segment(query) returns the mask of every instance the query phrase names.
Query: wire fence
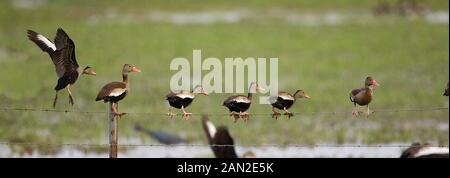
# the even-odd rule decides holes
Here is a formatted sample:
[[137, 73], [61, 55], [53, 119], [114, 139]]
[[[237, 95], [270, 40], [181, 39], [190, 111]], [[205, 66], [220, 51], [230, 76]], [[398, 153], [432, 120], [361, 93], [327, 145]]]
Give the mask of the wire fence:
[[[93, 111], [71, 110], [62, 110], [50, 109], [28, 108], [0, 107], [0, 111], [7, 111], [30, 112], [42, 112], [65, 113], [70, 113], [93, 114], [109, 114], [105, 111]], [[431, 107], [427, 108], [408, 108], [386, 109], [376, 109], [370, 110], [374, 113], [388, 113], [411, 112], [431, 112], [436, 111], [449, 110], [449, 107]], [[304, 112], [296, 112], [292, 114], [297, 115], [306, 115], [304, 114], [313, 115], [350, 115], [353, 113], [350, 111], [333, 111], [313, 112], [308, 111]], [[140, 112], [122, 112], [128, 115], [137, 115], [160, 116], [168, 116], [168, 113], [162, 113]], [[230, 116], [230, 113], [193, 113], [192, 116], [201, 116], [205, 115], [210, 116]], [[272, 113], [249, 113], [249, 116], [268, 116], [272, 117]], [[176, 114], [176, 116], [180, 116], [183, 114]]]
[[[325, 148], [387, 148], [406, 148], [411, 147], [411, 145], [403, 144], [375, 144], [371, 145], [359, 144], [289, 144], [285, 145], [275, 144], [248, 144], [226, 145], [220, 145], [198, 144], [138, 144], [118, 144], [117, 147], [250, 147], [264, 147], [287, 148], [291, 147], [298, 148], [316, 148], [320, 147]], [[82, 147], [109, 147], [111, 144], [102, 144], [80, 143], [48, 143], [26, 142], [0, 142], [0, 145], [8, 145], [12, 146], [16, 145], [29, 146], [44, 146], [59, 147], [63, 146]], [[439, 146], [434, 146], [437, 147], [447, 148], [449, 146], [443, 145]]]

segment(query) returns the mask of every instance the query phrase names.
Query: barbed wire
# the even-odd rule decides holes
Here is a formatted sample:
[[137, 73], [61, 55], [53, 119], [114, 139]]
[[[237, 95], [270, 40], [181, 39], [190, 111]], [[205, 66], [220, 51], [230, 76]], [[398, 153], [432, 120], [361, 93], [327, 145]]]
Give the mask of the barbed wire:
[[[173, 144], [169, 145], [163, 144], [118, 144], [117, 147], [268, 147], [287, 148], [291, 147], [302, 148], [315, 148], [319, 147], [330, 148], [407, 148], [413, 145], [391, 144], [377, 144], [369, 145], [371, 144], [366, 145], [362, 144], [288, 144], [284, 145], [276, 144], [248, 144], [226, 145], [220, 145], [198, 144]], [[9, 145], [14, 146], [12, 145], [33, 146], [53, 146], [57, 147], [64, 146], [87, 147], [109, 147], [111, 144], [102, 144], [80, 143], [49, 143], [27, 142], [0, 142], [0, 145]], [[437, 147], [448, 148], [448, 146], [434, 146]]]
[[[28, 108], [1, 107], [0, 110], [3, 111], [8, 111], [31, 112], [43, 112], [66, 113], [71, 113], [92, 114], [109, 114], [105, 111], [93, 111], [71, 110], [62, 110], [50, 109]], [[427, 108], [408, 108], [386, 109], [376, 109], [370, 110], [374, 113], [387, 113], [410, 112], [417, 112], [434, 111], [449, 110], [449, 107], [431, 107]], [[334, 111], [312, 112], [307, 111], [305, 112], [296, 112], [292, 114], [297, 115], [303, 115], [307, 114], [312, 115], [351, 115], [351, 111]], [[168, 113], [163, 113], [141, 112], [124, 112], [125, 114], [130, 115], [141, 115], [162, 116], [168, 116]], [[201, 116], [205, 115], [210, 116], [230, 116], [230, 113], [195, 113], [191, 116]], [[249, 116], [268, 116], [272, 117], [272, 113], [249, 113]], [[180, 116], [183, 114], [176, 114], [176, 116]]]

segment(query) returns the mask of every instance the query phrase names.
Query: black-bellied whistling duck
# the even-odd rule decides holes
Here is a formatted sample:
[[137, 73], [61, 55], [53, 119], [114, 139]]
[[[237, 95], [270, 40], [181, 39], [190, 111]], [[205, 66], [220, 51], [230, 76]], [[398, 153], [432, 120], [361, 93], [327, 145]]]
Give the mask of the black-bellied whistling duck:
[[73, 97], [70, 88], [77, 80], [80, 74], [92, 75], [95, 76], [96, 74], [92, 67], [88, 66], [84, 68], [80, 68], [76, 60], [75, 53], [75, 46], [73, 41], [69, 37], [63, 30], [62, 28], [58, 28], [57, 31], [56, 36], [53, 44], [49, 39], [42, 35], [34, 31], [30, 30], [27, 31], [27, 35], [29, 39], [35, 43], [41, 50], [48, 53], [54, 64], [56, 73], [58, 78], [57, 84], [54, 89], [56, 93], [53, 104], [55, 108], [58, 97], [58, 91], [66, 88], [69, 94], [69, 102], [72, 106], [74, 104]]
[[425, 143], [427, 144], [414, 143], [409, 148], [402, 152], [400, 158], [449, 158], [449, 148], [447, 147], [434, 147], [429, 144]]
[[[205, 116], [202, 119], [202, 125], [208, 140], [208, 142], [216, 158], [237, 158], [239, 157], [235, 151], [234, 140], [229, 132], [227, 127], [223, 126], [220, 126], [216, 128], [214, 124]], [[243, 157], [246, 158], [256, 157], [254, 153], [250, 151], [245, 153], [244, 153]]]
[[449, 96], [449, 83], [448, 83], [446, 88], [445, 89], [444, 94], [442, 95], [446, 96]]
[[260, 87], [258, 83], [254, 82], [252, 82], [249, 88], [249, 91], [248, 96], [240, 95], [232, 96], [228, 98], [223, 102], [223, 106], [227, 107], [231, 113], [230, 112], [230, 116], [234, 116], [236, 123], [239, 118], [240, 117], [246, 121], [248, 120], [249, 116], [250, 115], [246, 112], [249, 108], [250, 107], [253, 93], [260, 92], [258, 91], [263, 91], [264, 89]]
[[281, 114], [275, 111], [275, 108], [285, 111], [285, 115], [289, 118], [293, 116], [293, 113], [289, 112], [288, 109], [294, 104], [297, 99], [305, 98], [310, 99], [311, 97], [306, 94], [303, 90], [297, 90], [294, 95], [292, 95], [286, 92], [280, 91], [277, 96], [270, 97], [269, 99], [273, 108], [272, 107], [273, 115], [272, 117], [275, 117], [275, 119], [279, 119], [278, 118]]
[[135, 131], [142, 132], [148, 135], [156, 140], [161, 143], [167, 145], [173, 145], [178, 144], [187, 143], [187, 140], [184, 139], [172, 134], [160, 131], [155, 131], [150, 129], [146, 129], [141, 126], [137, 124], [134, 126]]
[[128, 74], [132, 72], [142, 72], [138, 68], [129, 64], [125, 64], [123, 67], [122, 72], [123, 80], [122, 82], [114, 81], [116, 82], [111, 82], [105, 85], [99, 92], [96, 98], [96, 101], [103, 100], [106, 104], [106, 102], [110, 102], [112, 103], [111, 108], [115, 116], [121, 116], [124, 114], [117, 111], [117, 105], [118, 101], [122, 100], [127, 94], [129, 89], [128, 78]]
[[350, 99], [354, 104], [354, 108], [352, 112], [352, 115], [357, 116], [358, 114], [358, 112], [356, 108], [356, 104], [360, 105], [361, 106], [366, 106], [367, 108], [367, 116], [366, 114], [367, 118], [370, 114], [369, 104], [372, 100], [373, 96], [373, 90], [375, 86], [379, 86], [378, 82], [370, 76], [368, 76], [365, 81], [365, 87], [357, 89], [353, 89], [350, 94]]
[[182, 110], [184, 119], [188, 120], [192, 113], [185, 112], [185, 108], [189, 106], [195, 98], [197, 94], [202, 94], [206, 96], [208, 96], [208, 94], [201, 85], [197, 85], [191, 92], [187, 91], [172, 92], [172, 91], [166, 96], [166, 100], [167, 100], [170, 106], [168, 115], [172, 118], [177, 114], [175, 114], [171, 112], [172, 107]]

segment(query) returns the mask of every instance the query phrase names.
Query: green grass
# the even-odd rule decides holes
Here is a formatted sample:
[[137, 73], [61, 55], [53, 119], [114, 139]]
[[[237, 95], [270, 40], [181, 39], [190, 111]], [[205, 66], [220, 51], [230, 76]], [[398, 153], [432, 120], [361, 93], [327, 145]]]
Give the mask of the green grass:
[[[163, 22], [155, 22], [139, 19], [129, 22], [111, 19], [93, 23], [88, 19], [94, 15], [103, 14], [112, 9], [119, 13], [140, 14], [153, 10], [172, 12], [181, 11], [250, 9], [260, 12], [273, 8], [280, 8], [295, 12], [305, 10], [318, 13], [329, 10], [350, 11], [370, 11], [371, 5], [368, 1], [351, 0], [326, 2], [285, 0], [275, 3], [271, 1], [248, 1], [244, 3], [220, 1], [141, 1], [123, 4], [118, 1], [78, 1], [75, 5], [63, 0], [35, 9], [19, 9], [11, 7], [8, 0], [0, 2], [0, 63], [3, 67], [0, 71], [0, 107], [50, 108], [54, 97], [55, 73], [47, 54], [43, 53], [25, 37], [26, 29], [33, 29], [53, 39], [56, 27], [63, 27], [75, 42], [78, 62], [82, 65], [88, 64], [96, 69], [98, 77], [81, 77], [73, 89], [76, 105], [74, 109], [93, 111], [104, 111], [108, 105], [93, 101], [98, 90], [106, 83], [112, 80], [120, 80], [120, 69], [124, 63], [132, 63], [141, 68], [143, 72], [131, 76], [131, 93], [120, 105], [121, 111], [132, 112], [164, 113], [168, 110], [163, 98], [169, 89], [169, 80], [174, 73], [168, 70], [171, 60], [176, 57], [192, 58], [192, 49], [202, 49], [202, 58], [211, 57], [279, 57], [280, 89], [292, 92], [299, 88], [305, 89], [313, 99], [299, 102], [291, 110], [295, 112], [306, 112], [289, 120], [282, 119], [278, 121], [268, 117], [253, 118], [246, 124], [240, 122], [235, 125], [229, 117], [210, 116], [214, 123], [227, 125], [239, 143], [311, 144], [316, 143], [378, 143], [426, 141], [448, 145], [448, 127], [442, 130], [436, 129], [439, 124], [448, 124], [449, 110], [420, 112], [377, 113], [369, 119], [352, 119], [350, 115], [337, 115], [307, 114], [311, 112], [350, 111], [352, 106], [348, 99], [348, 92], [353, 88], [360, 87], [366, 75], [373, 75], [381, 84], [376, 90], [372, 108], [381, 109], [419, 107], [448, 107], [448, 98], [441, 96], [449, 74], [449, 24], [431, 24], [420, 18], [415, 20], [394, 16], [377, 17], [364, 23], [350, 23], [339, 25], [300, 26], [269, 18], [265, 21], [250, 19], [237, 23], [213, 23], [205, 25], [179, 25]], [[0, 141], [27, 141], [61, 143], [107, 143], [107, 125], [106, 115], [89, 114], [1, 111], [0, 116]], [[120, 138], [140, 137], [146, 142], [153, 141], [133, 131], [133, 125], [138, 122], [146, 127], [180, 133], [191, 140], [205, 142], [198, 116], [188, 121], [167, 119], [163, 116], [139, 115], [126, 115], [120, 123]], [[199, 96], [188, 110], [196, 113], [227, 113], [226, 109], [220, 105], [229, 94], [213, 94], [208, 97]], [[448, 11], [448, 1], [427, 1], [430, 8]], [[251, 107], [250, 113], [271, 113], [269, 105], [255, 105]], [[62, 91], [57, 109], [70, 109], [66, 93]]]

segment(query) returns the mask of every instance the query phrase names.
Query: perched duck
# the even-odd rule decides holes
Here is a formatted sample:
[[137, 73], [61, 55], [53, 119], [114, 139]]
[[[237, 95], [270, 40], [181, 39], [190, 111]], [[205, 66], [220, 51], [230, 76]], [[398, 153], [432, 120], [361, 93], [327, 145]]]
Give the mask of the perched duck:
[[449, 148], [447, 147], [434, 147], [429, 144], [426, 144], [414, 143], [409, 148], [404, 151], [403, 152], [400, 158], [449, 158]]
[[150, 136], [159, 142], [163, 144], [170, 145], [186, 143], [188, 142], [184, 139], [172, 134], [160, 131], [156, 131], [148, 129], [146, 129], [141, 126], [137, 124], [134, 126], [135, 131], [142, 132]]
[[129, 64], [125, 64], [123, 67], [122, 72], [123, 80], [122, 82], [114, 81], [116, 82], [111, 82], [105, 85], [99, 92], [96, 98], [96, 101], [102, 100], [106, 103], [107, 102], [111, 102], [111, 108], [114, 114], [120, 116], [124, 114], [117, 111], [117, 105], [118, 101], [122, 100], [127, 94], [129, 89], [128, 78], [128, 74], [132, 72], [142, 72], [138, 68]]
[[[239, 157], [236, 152], [235, 150], [234, 141], [231, 135], [228, 130], [226, 126], [221, 126], [216, 128], [214, 124], [205, 116], [202, 119], [202, 125], [208, 140], [208, 143], [212, 146], [210, 146], [216, 158], [237, 158]], [[245, 158], [249, 158], [256, 157], [256, 156], [253, 152], [249, 151], [249, 152], [244, 153], [243, 157]]]
[[58, 28], [56, 34], [53, 44], [49, 39], [42, 35], [32, 30], [28, 30], [27, 33], [28, 39], [35, 43], [41, 50], [48, 53], [54, 64], [56, 73], [58, 78], [57, 83], [54, 89], [56, 93], [53, 104], [53, 107], [55, 107], [57, 102], [58, 96], [58, 91], [66, 88], [69, 94], [69, 103], [74, 106], [74, 102], [71, 90], [70, 91], [71, 86], [75, 84], [80, 74], [93, 75], [95, 77], [96, 73], [93, 68], [87, 66], [83, 68], [80, 68], [76, 60], [75, 53], [75, 44], [64, 31], [62, 28]]
[[177, 114], [175, 114], [171, 112], [172, 107], [182, 110], [184, 119], [188, 120], [192, 113], [185, 112], [185, 108], [189, 106], [198, 94], [202, 94], [206, 96], [208, 96], [208, 94], [201, 85], [197, 85], [191, 92], [187, 91], [171, 92], [166, 96], [166, 100], [167, 100], [170, 106], [168, 115], [172, 118]]
[[449, 83], [448, 83], [446, 88], [445, 89], [444, 94], [442, 95], [446, 96], [449, 96]]
[[275, 96], [269, 97], [269, 100], [272, 106], [273, 116], [271, 116], [276, 118], [274, 119], [279, 119], [277, 118], [281, 115], [280, 113], [275, 111], [275, 107], [276, 108], [280, 110], [284, 110], [285, 111], [285, 115], [289, 118], [293, 116], [293, 113], [289, 112], [288, 109], [294, 104], [297, 99], [305, 98], [310, 99], [311, 97], [306, 94], [303, 90], [297, 90], [294, 95], [292, 95], [286, 92], [280, 91], [277, 96]]
[[371, 115], [370, 114], [369, 104], [372, 100], [373, 96], [373, 90], [375, 86], [379, 86], [378, 82], [370, 76], [368, 76], [365, 81], [365, 87], [357, 89], [353, 89], [350, 94], [350, 101], [353, 102], [354, 106], [354, 108], [352, 112], [352, 115], [357, 116], [358, 114], [358, 112], [356, 108], [356, 104], [360, 105], [361, 106], [366, 106], [367, 108], [367, 116]]
[[254, 93], [265, 90], [263, 88], [259, 86], [256, 82], [252, 82], [249, 88], [249, 91], [248, 96], [240, 95], [232, 96], [228, 98], [223, 102], [223, 106], [227, 107], [231, 113], [230, 112], [230, 116], [234, 116], [236, 123], [239, 118], [240, 117], [246, 121], [248, 120], [249, 116], [250, 115], [246, 112], [249, 108], [250, 107], [253, 93]]

